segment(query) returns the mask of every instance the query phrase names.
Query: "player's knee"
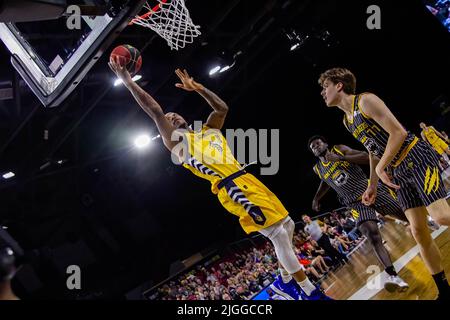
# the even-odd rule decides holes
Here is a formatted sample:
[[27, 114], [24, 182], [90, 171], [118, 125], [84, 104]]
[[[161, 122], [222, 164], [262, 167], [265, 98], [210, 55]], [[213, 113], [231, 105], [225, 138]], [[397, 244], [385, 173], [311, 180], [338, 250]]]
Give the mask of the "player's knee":
[[289, 248], [292, 246], [289, 242], [289, 237], [288, 233], [285, 229], [281, 229], [276, 236], [273, 237], [272, 240], [273, 243], [276, 248], [279, 247]]
[[418, 244], [423, 245], [427, 245], [432, 242], [432, 240], [428, 227], [424, 227], [415, 225], [416, 226], [412, 225], [411, 228], [411, 232], [414, 238]]
[[287, 223], [287, 228], [286, 228], [288, 232], [293, 233], [295, 229], [295, 224], [293, 220], [290, 220], [288, 224]]
[[382, 244], [382, 240], [381, 235], [377, 232], [371, 232], [370, 235], [369, 239], [372, 244], [375, 245]]

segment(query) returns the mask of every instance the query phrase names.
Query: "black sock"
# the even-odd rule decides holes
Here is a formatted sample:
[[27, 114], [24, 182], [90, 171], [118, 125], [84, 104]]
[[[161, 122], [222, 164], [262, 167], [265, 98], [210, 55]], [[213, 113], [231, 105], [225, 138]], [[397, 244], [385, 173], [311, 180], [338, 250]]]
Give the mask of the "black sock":
[[449, 293], [450, 289], [449, 283], [448, 282], [444, 271], [442, 271], [438, 273], [433, 275], [432, 276], [435, 282], [438, 289], [439, 293]]
[[385, 268], [386, 273], [387, 273], [391, 276], [396, 276], [398, 275], [393, 266], [388, 266], [390, 267]]

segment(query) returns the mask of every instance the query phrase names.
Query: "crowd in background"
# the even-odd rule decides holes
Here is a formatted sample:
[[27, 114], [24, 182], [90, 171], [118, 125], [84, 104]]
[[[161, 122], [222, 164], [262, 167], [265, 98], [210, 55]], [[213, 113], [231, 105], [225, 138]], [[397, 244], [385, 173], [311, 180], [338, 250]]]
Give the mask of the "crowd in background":
[[[153, 297], [158, 300], [249, 300], [274, 281], [278, 273], [278, 262], [272, 244], [264, 239], [262, 243], [256, 244], [251, 248], [236, 252], [226, 254], [216, 261], [207, 265], [201, 264], [188, 271], [183, 273], [159, 286]], [[328, 276], [329, 272], [340, 267], [343, 263], [333, 263], [331, 258], [327, 256], [322, 248], [303, 231], [303, 225], [299, 224], [294, 236], [293, 243], [296, 254], [305, 271], [312, 281], [318, 283]], [[334, 247], [347, 256], [363, 239], [356, 227], [355, 221], [348, 212], [337, 213], [333, 212], [330, 216], [321, 220], [328, 227], [324, 229], [329, 236]]]

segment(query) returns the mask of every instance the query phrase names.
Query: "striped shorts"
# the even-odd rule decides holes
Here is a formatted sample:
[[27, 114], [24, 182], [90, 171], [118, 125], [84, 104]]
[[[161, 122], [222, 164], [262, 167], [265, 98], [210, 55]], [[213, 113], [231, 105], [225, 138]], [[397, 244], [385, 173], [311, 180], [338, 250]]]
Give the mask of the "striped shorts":
[[361, 202], [354, 202], [356, 203], [348, 204], [347, 206], [351, 211], [351, 213], [356, 222], [356, 226], [359, 227], [363, 222], [370, 221], [378, 221], [378, 220], [375, 209], [371, 206], [370, 207], [365, 205]]
[[397, 192], [398, 199], [403, 210], [425, 206], [427, 206], [440, 199], [445, 199], [447, 194], [441, 176], [441, 170], [439, 164], [439, 156], [426, 141], [419, 140], [413, 148], [409, 152], [403, 161], [396, 167], [392, 168], [393, 179], [394, 183], [399, 185], [400, 189]]
[[376, 200], [374, 204], [370, 206], [366, 206], [360, 201], [346, 205], [351, 209], [351, 212], [356, 221], [357, 226], [366, 221], [378, 221], [376, 213], [383, 215], [389, 215], [400, 220], [407, 221], [407, 219], [394, 191], [391, 190], [384, 185], [380, 183], [378, 187]]

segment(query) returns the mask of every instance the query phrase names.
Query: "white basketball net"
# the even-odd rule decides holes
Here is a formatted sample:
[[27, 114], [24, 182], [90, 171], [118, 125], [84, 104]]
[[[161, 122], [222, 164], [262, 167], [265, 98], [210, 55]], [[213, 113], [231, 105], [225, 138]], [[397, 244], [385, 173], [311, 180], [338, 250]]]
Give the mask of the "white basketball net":
[[166, 40], [170, 48], [177, 50], [180, 48], [184, 48], [186, 44], [192, 43], [195, 38], [201, 35], [200, 26], [194, 25], [190, 16], [184, 0], [172, 0], [164, 1], [158, 0], [159, 4], [159, 9], [154, 11], [148, 2], [143, 6], [147, 10], [152, 12], [146, 16], [137, 17], [133, 19], [132, 23], [149, 28]]

